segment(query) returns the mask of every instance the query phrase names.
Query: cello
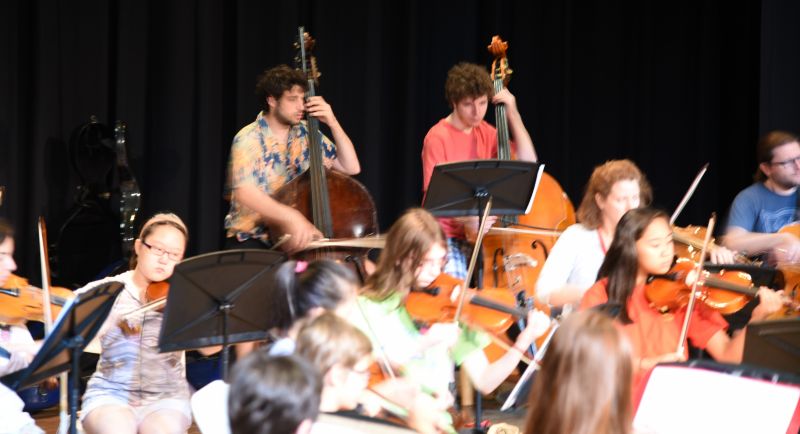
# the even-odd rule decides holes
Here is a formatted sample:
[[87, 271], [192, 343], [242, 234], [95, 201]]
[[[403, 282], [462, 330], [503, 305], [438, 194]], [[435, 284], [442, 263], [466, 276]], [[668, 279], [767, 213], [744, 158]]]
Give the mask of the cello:
[[[367, 190], [361, 183], [350, 177], [325, 167], [323, 163], [322, 143], [318, 120], [311, 115], [307, 115], [308, 139], [308, 149], [310, 162], [309, 169], [279, 189], [273, 196], [278, 202], [296, 209], [317, 227], [326, 239], [351, 239], [375, 235], [379, 232], [376, 209], [372, 198]], [[364, 268], [367, 249], [341, 246], [314, 249], [294, 255], [297, 259], [310, 260], [325, 258], [333, 259], [347, 264], [353, 267], [362, 281], [367, 277]], [[316, 96], [316, 85], [320, 75], [314, 56], [310, 54], [315, 42], [301, 25], [297, 42], [298, 54], [296, 61], [307, 77], [308, 83], [307, 98]]]
[[[563, 230], [576, 222], [574, 207], [557, 181], [547, 173], [543, 172], [531, 209], [527, 215], [502, 217], [494, 227], [490, 229], [483, 242], [483, 266], [485, 271], [482, 285], [493, 287], [508, 287], [514, 294], [532, 297], [535, 293], [535, 283], [550, 250]], [[492, 41], [488, 48], [494, 58], [491, 70], [491, 75], [496, 93], [502, 90], [510, 78], [512, 71], [509, 67], [506, 52], [509, 45], [498, 36], [493, 36]], [[504, 105], [498, 103], [495, 107], [496, 126], [498, 137], [498, 159], [511, 159], [508, 122]]]

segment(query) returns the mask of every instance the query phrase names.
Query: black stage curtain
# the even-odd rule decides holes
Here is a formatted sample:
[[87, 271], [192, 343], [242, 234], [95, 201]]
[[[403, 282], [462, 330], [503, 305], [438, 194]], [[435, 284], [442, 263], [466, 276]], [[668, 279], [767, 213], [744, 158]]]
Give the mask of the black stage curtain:
[[551, 1], [277, 1], [11, 0], [0, 3], [0, 182], [7, 190], [0, 214], [12, 220], [18, 228], [18, 259], [21, 275], [38, 274], [34, 219], [41, 213], [57, 226], [74, 200], [66, 147], [70, 132], [93, 114], [109, 126], [118, 118], [128, 123], [128, 157], [143, 192], [142, 218], [160, 210], [172, 210], [185, 218], [191, 230], [190, 255], [220, 249], [223, 237], [222, 221], [228, 207], [222, 196], [231, 137], [256, 116], [259, 104], [252, 93], [256, 75], [269, 66], [292, 62], [297, 25], [304, 25], [318, 41], [316, 53], [322, 74], [320, 90], [355, 143], [364, 171], [358, 176], [375, 198], [382, 228], [387, 228], [405, 208], [419, 204], [421, 196], [420, 150], [426, 130], [450, 111], [443, 98], [443, 83], [448, 68], [461, 60], [489, 65], [486, 47], [494, 33], [510, 42], [509, 57], [514, 73], [510, 85], [541, 159], [575, 203], [594, 165], [613, 158], [632, 158], [648, 175], [655, 189], [655, 204], [672, 211], [699, 168], [708, 161], [711, 168], [678, 223], [705, 224], [712, 210], [724, 215], [734, 195], [751, 181], [755, 143], [760, 133], [777, 128], [800, 132], [800, 87], [796, 78], [800, 32], [794, 24], [800, 5], [790, 0], [739, 2], [695, 1], [661, 2]]

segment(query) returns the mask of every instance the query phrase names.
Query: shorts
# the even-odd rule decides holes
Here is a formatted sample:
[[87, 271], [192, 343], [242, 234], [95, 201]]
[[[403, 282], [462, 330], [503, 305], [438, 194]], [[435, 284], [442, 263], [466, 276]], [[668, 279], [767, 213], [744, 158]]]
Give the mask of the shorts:
[[192, 416], [190, 402], [184, 399], [168, 398], [156, 401], [150, 404], [138, 406], [131, 405], [125, 400], [109, 395], [103, 396], [96, 396], [84, 402], [81, 409], [80, 419], [82, 423], [86, 416], [92, 411], [103, 406], [112, 405], [126, 407], [131, 410], [135, 417], [138, 424], [142, 422], [147, 416], [157, 411], [164, 410], [174, 410], [184, 415], [186, 419], [186, 423], [185, 430], [189, 428], [192, 422]]

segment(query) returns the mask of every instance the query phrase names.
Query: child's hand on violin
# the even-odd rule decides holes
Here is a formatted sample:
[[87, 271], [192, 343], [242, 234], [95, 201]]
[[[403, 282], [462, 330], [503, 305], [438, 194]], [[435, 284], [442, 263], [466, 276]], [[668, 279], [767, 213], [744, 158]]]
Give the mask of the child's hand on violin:
[[774, 291], [766, 287], [761, 287], [756, 294], [759, 299], [759, 305], [753, 310], [750, 321], [758, 321], [766, 319], [770, 315], [782, 309], [786, 298], [784, 295], [784, 291]]
[[461, 331], [459, 327], [456, 323], [449, 322], [447, 323], [435, 323], [430, 326], [424, 334], [422, 334], [420, 341], [420, 350], [423, 351], [429, 348], [441, 345], [450, 348], [455, 345], [459, 337]]
[[551, 320], [548, 315], [536, 309], [533, 309], [528, 312], [526, 325], [525, 329], [521, 332], [517, 338], [515, 345], [518, 349], [524, 348], [527, 349], [534, 341], [545, 333], [549, 328], [551, 324]]

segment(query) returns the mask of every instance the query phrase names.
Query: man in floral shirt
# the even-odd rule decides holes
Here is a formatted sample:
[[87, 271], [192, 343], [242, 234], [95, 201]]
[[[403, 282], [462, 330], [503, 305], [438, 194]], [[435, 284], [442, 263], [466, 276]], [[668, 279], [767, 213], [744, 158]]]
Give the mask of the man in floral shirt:
[[320, 96], [304, 99], [308, 81], [302, 72], [281, 65], [265, 71], [259, 79], [255, 90], [265, 105], [254, 122], [242, 128], [234, 138], [230, 158], [227, 190], [231, 193], [231, 206], [225, 221], [228, 248], [253, 248], [269, 246], [276, 240], [269, 240], [268, 227], [291, 236], [280, 247], [289, 252], [301, 250], [313, 239], [321, 237], [321, 233], [300, 212], [273, 199], [271, 195], [281, 187], [305, 171], [309, 165], [308, 134], [306, 122], [302, 120], [306, 113], [316, 118], [330, 128], [333, 141], [323, 135], [322, 140], [324, 162], [326, 166], [348, 175], [360, 173], [360, 165], [352, 142], [336, 119], [330, 105]]

